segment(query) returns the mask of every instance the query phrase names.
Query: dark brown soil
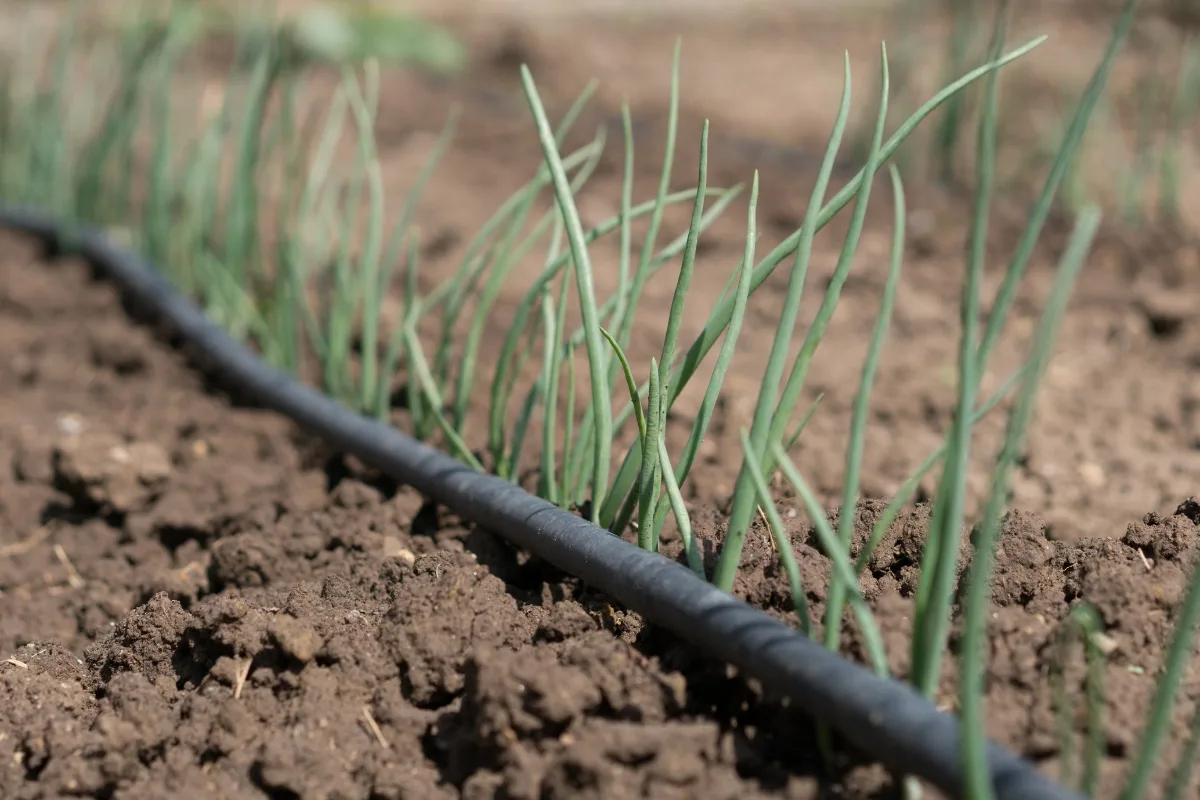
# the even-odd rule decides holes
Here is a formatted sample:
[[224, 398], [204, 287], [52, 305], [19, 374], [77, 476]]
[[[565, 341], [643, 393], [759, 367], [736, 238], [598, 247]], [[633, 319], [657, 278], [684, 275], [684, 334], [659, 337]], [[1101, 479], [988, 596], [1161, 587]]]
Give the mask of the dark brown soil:
[[[807, 718], [570, 579], [330, 452], [276, 416], [234, 404], [149, 329], [131, 321], [114, 289], [71, 260], [47, 265], [28, 241], [0, 236], [0, 616], [0, 780], [0, 797], [170, 798], [706, 797], [891, 797], [891, 778], [847, 753], [834, 776], [824, 773]], [[1200, 320], [1187, 295], [1200, 262], [1200, 247], [1186, 235], [1158, 230], [1134, 234], [1106, 227], [1073, 303], [1014, 485], [997, 567], [988, 679], [989, 733], [1056, 775], [1063, 758], [1050, 673], [1062, 660], [1057, 642], [1072, 604], [1090, 602], [1103, 617], [1108, 705], [1101, 798], [1115, 797], [1134, 749], [1200, 537], [1193, 495], [1200, 477]], [[593, 74], [605, 78], [595, 122], [629, 91], [639, 113], [638, 197], [654, 192], [670, 42], [659, 25], [599, 24], [583, 52], [563, 46], [554, 21], [464, 23], [477, 63], [465, 81], [444, 87], [398, 72], [385, 85], [379, 132], [389, 190], [402, 191], [452, 100], [467, 100], [459, 136], [421, 210], [429, 276], [448, 274], [477, 225], [536, 168], [538, 153], [520, 109], [514, 64], [530, 61], [551, 107], [562, 108]], [[870, 59], [878, 37], [847, 28], [690, 22], [685, 32], [685, 100], [676, 185], [692, 180], [700, 119], [715, 120], [710, 183], [729, 185], [763, 169], [762, 253], [799, 224], [813, 176], [810, 153], [821, 146], [840, 86], [836, 75], [813, 81], [783, 120], [766, 112], [788, 95], [778, 86], [738, 93], [755, 70], [785, 71], [838, 58], [843, 45]], [[873, 406], [862, 489], [868, 498], [888, 497], [941, 439], [953, 403], [958, 284], [966, 216], [962, 196], [923, 186], [913, 189], [909, 256]], [[832, 508], [839, 502], [847, 418], [883, 279], [889, 215], [882, 190], [855, 272], [809, 378], [807, 398], [826, 397], [795, 453], [802, 470]], [[738, 462], [738, 431], [749, 422], [785, 279], [782, 269], [755, 302], [712, 434], [688, 488], [694, 525], [705, 540], [719, 539]], [[863, 581], [900, 676], [908, 667], [908, 629], [929, 507], [919, 505], [896, 522]], [[1022, 357], [1067, 226], [1051, 224], [986, 383], [994, 387]], [[742, 204], [707, 237], [683, 337], [694, 336], [742, 250]], [[782, 618], [793, 606], [766, 530], [755, 524], [736, 593]], [[798, 504], [780, 493], [811, 604], [819, 615], [829, 570]], [[658, 352], [673, 285], [653, 281], [630, 354], [639, 365]], [[614, 140], [583, 201], [585, 216], [609, 216], [620, 191], [619, 143]], [[1002, 203], [993, 230], [994, 288], [1023, 220], [1015, 201]], [[1004, 420], [982, 424], [970, 492], [977, 505]], [[1182, 748], [1200, 674], [1186, 674], [1166, 764]], [[503, 332], [530, 273], [519, 270], [488, 324]], [[836, 238], [822, 235], [810, 280], [820, 288], [836, 260]], [[671, 429], [673, 447], [685, 436], [698, 399], [685, 394]], [[601, 283], [611, 279], [616, 244], [601, 241], [594, 254]], [[1082, 709], [1080, 654], [1067, 658], [1070, 699]], [[953, 710], [956, 684], [952, 646], [938, 702]], [[867, 531], [884, 504], [872, 499], [857, 508], [859, 530]], [[515, 114], [481, 101], [482, 91], [518, 99]], [[714, 42], [733, 54], [716, 69], [702, 54]], [[861, 658], [859, 636], [847, 622], [850, 653]], [[812, 290], [801, 314], [811, 319], [821, 291]]]

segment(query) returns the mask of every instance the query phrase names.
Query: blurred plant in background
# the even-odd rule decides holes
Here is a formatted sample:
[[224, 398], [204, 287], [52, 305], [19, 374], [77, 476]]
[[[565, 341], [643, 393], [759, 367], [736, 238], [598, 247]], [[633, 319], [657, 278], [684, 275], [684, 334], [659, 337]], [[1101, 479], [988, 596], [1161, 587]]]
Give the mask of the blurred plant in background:
[[258, 48], [272, 44], [285, 47], [299, 63], [353, 64], [375, 59], [384, 64], [409, 65], [439, 73], [454, 73], [466, 65], [466, 49], [449, 30], [398, 8], [396, 3], [373, 0], [327, 0], [323, 2], [289, 2], [285, 0], [254, 0], [245, 3], [234, 0], [173, 0], [159, 3], [99, 2], [82, 11], [83, 23], [78, 32], [84, 40], [126, 36], [138, 30], [164, 30], [167, 24], [189, 29], [188, 36], [192, 43], [208, 39], [239, 39], [251, 59]]
[[[1143, 3], [1120, 66], [1120, 79], [1112, 81], [1098, 100], [1095, 117], [1064, 180], [1062, 200], [1074, 212], [1094, 202], [1115, 211], [1114, 218], [1134, 228], [1151, 220], [1176, 226], [1184, 221], [1181, 197], [1187, 189], [1181, 176], [1200, 148], [1200, 134], [1196, 126], [1200, 104], [1200, 4], [1192, 0], [1163, 0]], [[889, 11], [895, 104], [902, 113], [916, 107], [932, 82], [939, 85], [985, 58], [993, 0], [896, 0]], [[998, 97], [1001, 149], [998, 155], [998, 184], [1006, 193], [1021, 193], [1040, 183], [1069, 124], [1069, 109], [1089, 78], [1068, 62], [1058, 71], [1017, 65], [1006, 74], [1006, 85]], [[975, 146], [974, 131], [981, 109], [976, 96], [964, 92], [948, 100], [919, 136], [912, 137], [896, 156], [907, 177], [961, 187], [969, 182]], [[1030, 4], [1015, 21], [1040, 29], [1038, 4]], [[1088, 5], [1085, 16], [1106, 15], [1121, 4], [1097, 1]], [[858, 152], [865, 153], [871, 125], [863, 120], [855, 132]], [[1079, 39], [1068, 46], [1072, 55], [1100, 44]]]
[[438, 72], [455, 72], [465, 64], [467, 54], [462, 44], [448, 31], [414, 16], [405, 15], [386, 7], [394, 4], [363, 2], [342, 2], [315, 6], [298, 14], [290, 21], [287, 30], [298, 52], [309, 58], [344, 63], [377, 59], [385, 63], [407, 63]]

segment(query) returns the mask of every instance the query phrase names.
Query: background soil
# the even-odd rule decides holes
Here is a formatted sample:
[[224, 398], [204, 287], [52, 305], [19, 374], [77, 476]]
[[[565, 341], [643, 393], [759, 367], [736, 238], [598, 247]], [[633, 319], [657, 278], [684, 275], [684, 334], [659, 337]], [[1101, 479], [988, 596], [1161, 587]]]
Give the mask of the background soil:
[[[886, 797], [890, 778], [848, 755], [839, 776], [822, 775], [806, 718], [559, 574], [427, 505], [411, 491], [364, 473], [270, 414], [234, 405], [148, 329], [131, 323], [115, 292], [78, 263], [45, 264], [30, 243], [4, 236], [0, 249], [0, 631], [0, 739], [0, 797], [167, 797], [817, 797], [820, 783], [845, 797]], [[1145, 710], [1196, 548], [1199, 515], [1187, 500], [1200, 476], [1200, 325], [1193, 287], [1200, 251], [1188, 231], [1107, 226], [1076, 294], [1013, 491], [996, 581], [989, 688], [992, 736], [1057, 772], [1062, 756], [1049, 677], [1068, 604], [1081, 599], [1098, 606], [1109, 638], [1104, 798], [1115, 793]], [[713, 119], [710, 183], [730, 185], [762, 170], [761, 253], [798, 226], [841, 87], [836, 65], [848, 47], [856, 76], [872, 76], [883, 23], [792, 8], [737, 18], [589, 18], [584, 41], [561, 36], [579, 20], [551, 15], [447, 17], [468, 42], [474, 63], [465, 77], [443, 82], [400, 71], [387, 73], [378, 132], [389, 190], [399, 198], [454, 101], [464, 103], [460, 132], [420, 210], [428, 277], [449, 274], [478, 224], [535, 170], [539, 154], [522, 107], [515, 66], [528, 61], [551, 108], [563, 108], [592, 76], [602, 80], [588, 124], [602, 124], [628, 96], [639, 121], [637, 197], [652, 196], [659, 166], [672, 33], [684, 34], [683, 103], [676, 186], [692, 181], [701, 119]], [[939, 442], [953, 402], [958, 284], [966, 216], [962, 194], [911, 180], [909, 256], [875, 396], [863, 486], [866, 497], [888, 497]], [[883, 280], [890, 213], [881, 190], [854, 274], [808, 381], [808, 399], [826, 397], [794, 455], [830, 507], [839, 501], [846, 420]], [[748, 423], [786, 277], [781, 269], [755, 301], [704, 460], [695, 470], [689, 501], [700, 535], [717, 540], [738, 461], [737, 432]], [[864, 582], [900, 675], [906, 670], [907, 630], [926, 506], [897, 521]], [[1105, 17], [1048, 11], [1021, 17], [1020, 29], [1055, 34], [1021, 75], [1023, 88], [1085, 79], [1107, 34]], [[986, 382], [994, 387], [1022, 357], [1070, 221], [1053, 221]], [[744, 202], [707, 236], [683, 337], [694, 337], [742, 250]], [[783, 618], [792, 607], [764, 530], [754, 528], [737, 593]], [[630, 354], [641, 364], [658, 351], [672, 288], [668, 277], [651, 283]], [[827, 570], [798, 507], [781, 498], [810, 597], [819, 614]], [[582, 203], [588, 219], [615, 212], [622, 171], [615, 137]], [[993, 287], [1024, 220], [1021, 192], [1001, 203], [993, 231]], [[982, 425], [971, 492], [977, 501], [1003, 420]], [[519, 271], [488, 324], [502, 333], [531, 273]], [[821, 235], [811, 284], [821, 288], [833, 269], [838, 239]], [[1181, 746], [1200, 675], [1187, 674], [1170, 756]], [[1136, 55], [1163, 34], [1151, 19], [1131, 44], [1132, 60], [1114, 82], [1136, 72]], [[610, 281], [617, 247], [607, 241], [593, 253], [601, 282]], [[1037, 116], [1054, 109], [1048, 93], [1029, 103], [1028, 147]], [[672, 435], [686, 431], [696, 398], [684, 395]], [[865, 530], [882, 506], [872, 499], [856, 511]], [[953, 706], [952, 653], [940, 702]], [[821, 291], [812, 290], [801, 316], [810, 320]]]

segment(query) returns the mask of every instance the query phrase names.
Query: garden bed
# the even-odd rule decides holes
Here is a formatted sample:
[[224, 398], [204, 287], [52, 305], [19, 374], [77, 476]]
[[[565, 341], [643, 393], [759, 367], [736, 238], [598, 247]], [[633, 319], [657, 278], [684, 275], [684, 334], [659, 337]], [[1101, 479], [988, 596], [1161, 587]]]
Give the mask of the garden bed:
[[[308, 438], [284, 418], [236, 404], [150, 329], [131, 320], [114, 289], [74, 260], [46, 263], [31, 241], [0, 236], [0, 524], [0, 724], [0, 797], [106, 797], [817, 797], [821, 785], [857, 799], [889, 796], [891, 779], [845, 752], [840, 775], [825, 776], [811, 721], [572, 580]], [[988, 679], [989, 735], [1057, 775], [1062, 755], [1052, 674], [1069, 604], [1085, 599], [1101, 613], [1106, 659], [1102, 798], [1114, 796], [1137, 739], [1200, 535], [1193, 495], [1200, 475], [1200, 318], [1179, 296], [1200, 262], [1200, 249], [1176, 233], [1108, 229], [1097, 243], [1066, 320], [1013, 489], [997, 564]], [[913, 188], [910, 249], [875, 394], [864, 469], [864, 496], [888, 497], [941, 440], [953, 402], [959, 275], [968, 205], [950, 189]], [[457, 141], [426, 194], [421, 217], [427, 275], [454, 264], [474, 229], [535, 167], [540, 156], [523, 120], [469, 99], [513, 86], [511, 42], [484, 39], [479, 73], [448, 89], [402, 82], [381, 109], [380, 153], [390, 177], [400, 182], [453, 99], [468, 99]], [[885, 273], [886, 230], [870, 229], [805, 391], [826, 396], [793, 454], [827, 506], [838, 503], [848, 411]], [[767, 286], [751, 313], [702, 457], [685, 489], [696, 533], [708, 545], [719, 540], [769, 339], [775, 327]], [[800, 148], [746, 149], [731, 142], [710, 152], [710, 184], [727, 185], [763, 168], [764, 239], [779, 239], [798, 225], [814, 172]], [[902, 676], [926, 506], [898, 519], [861, 583]], [[1047, 233], [984, 387], [1007, 374], [1033, 329], [1066, 225]], [[752, 527], [735, 593], [784, 620], [793, 604], [762, 520]], [[743, 245], [743, 226], [726, 219], [707, 233], [689, 303], [714, 303]], [[788, 523], [816, 619], [830, 571], [797, 503], [780, 492], [779, 510]], [[562, 105], [595, 70], [539, 43], [535, 24], [519, 57], [553, 79], [544, 91]], [[660, 344], [671, 285], [650, 285], [630, 356], [641, 365]], [[652, 192], [659, 166], [653, 111], [662, 94], [640, 98], [639, 197]], [[1200, 685], [1194, 669], [1186, 673], [1166, 762], [1178, 755]], [[492, 314], [483, 352], [493, 356], [524, 284], [519, 277]], [[614, 148], [597, 169], [592, 203], [619, 194], [620, 164]], [[1020, 229], [1019, 209], [1000, 204], [992, 246], [1006, 256]], [[692, 170], [701, 110], [688, 109], [681, 123], [680, 170]], [[979, 426], [978, 461], [987, 463], [1002, 431], [999, 418]], [[810, 280], [830, 274], [837, 246], [821, 234]], [[667, 433], [673, 448], [686, 438], [692, 399], [682, 399]], [[644, 43], [610, 33], [596, 38], [631, 62]], [[953, 711], [955, 670], [945, 669], [939, 701]], [[1082, 710], [1077, 646], [1067, 695]], [[882, 504], [862, 504], [857, 527], [869, 530]], [[600, 242], [597, 264], [615, 262], [615, 243]], [[848, 622], [849, 654], [863, 657], [854, 625]], [[825, 136], [825, 119], [791, 139]], [[772, 138], [753, 125], [744, 138]], [[679, 550], [668, 528], [664, 550]]]

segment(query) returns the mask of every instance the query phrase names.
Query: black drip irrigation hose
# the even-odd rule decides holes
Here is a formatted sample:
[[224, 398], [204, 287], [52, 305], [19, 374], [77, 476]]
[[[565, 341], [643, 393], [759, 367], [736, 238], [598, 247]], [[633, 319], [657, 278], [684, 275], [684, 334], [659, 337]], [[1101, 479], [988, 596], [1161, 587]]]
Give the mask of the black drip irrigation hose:
[[[271, 367], [223, 331], [142, 257], [116, 245], [100, 229], [68, 222], [36, 209], [0, 207], [0, 225], [42, 240], [60, 253], [78, 255], [106, 274], [201, 353], [227, 381], [304, 428], [441, 503], [458, 514], [599, 589], [653, 623], [675, 634], [708, 656], [727, 662], [773, 691], [790, 697], [799, 707], [894, 772], [918, 776], [955, 798], [965, 797], [958, 719], [937, 709], [905, 683], [883, 679], [701, 579], [676, 562], [644, 550], [496, 476], [475, 471], [450, 456], [354, 412], [320, 392]], [[991, 742], [988, 757], [997, 800], [1083, 800], [1082, 796], [1042, 776], [1031, 763]]]

